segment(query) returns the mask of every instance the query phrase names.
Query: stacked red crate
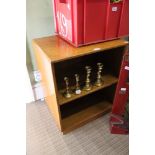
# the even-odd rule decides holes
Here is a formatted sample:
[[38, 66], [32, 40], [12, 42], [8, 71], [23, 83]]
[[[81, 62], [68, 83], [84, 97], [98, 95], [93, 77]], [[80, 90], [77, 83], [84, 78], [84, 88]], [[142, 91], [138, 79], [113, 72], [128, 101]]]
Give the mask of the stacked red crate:
[[120, 38], [118, 37], [128, 36], [129, 30], [128, 24], [129, 16], [129, 0], [119, 0], [119, 2], [115, 3], [113, 3], [109, 0], [54, 0], [53, 7], [54, 7], [55, 21], [55, 31], [63, 38], [68, 41], [76, 47], [89, 44], [100, 42], [108, 40], [115, 39]]

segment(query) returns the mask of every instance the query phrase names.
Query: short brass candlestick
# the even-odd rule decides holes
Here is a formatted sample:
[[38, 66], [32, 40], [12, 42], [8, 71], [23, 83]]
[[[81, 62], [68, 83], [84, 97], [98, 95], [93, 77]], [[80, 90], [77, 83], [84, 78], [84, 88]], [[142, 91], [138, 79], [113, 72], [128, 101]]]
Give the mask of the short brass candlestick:
[[97, 79], [95, 85], [99, 87], [103, 84], [102, 75], [101, 75], [103, 67], [103, 64], [101, 63], [97, 63], [98, 69], [97, 75]]
[[69, 88], [69, 81], [68, 77], [64, 77], [64, 79], [66, 86], [66, 91], [64, 95], [66, 98], [70, 98], [71, 96]]
[[76, 85], [75, 94], [78, 94], [76, 95], [81, 94], [81, 91], [79, 83], [79, 75], [77, 74], [75, 74]]
[[87, 72], [86, 78], [84, 90], [88, 91], [92, 89], [91, 81], [90, 81], [91, 67], [90, 66], [86, 66], [85, 68], [86, 70], [86, 74]]

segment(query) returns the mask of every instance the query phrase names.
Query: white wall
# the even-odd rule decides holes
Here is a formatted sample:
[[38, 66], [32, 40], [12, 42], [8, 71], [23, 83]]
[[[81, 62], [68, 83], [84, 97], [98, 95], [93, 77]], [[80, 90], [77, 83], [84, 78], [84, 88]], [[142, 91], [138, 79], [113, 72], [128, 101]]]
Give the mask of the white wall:
[[24, 98], [25, 96], [24, 101], [25, 103], [29, 103], [33, 101], [35, 101], [33, 92], [30, 81], [28, 74], [28, 71], [26, 67], [25, 68], [24, 72], [25, 76], [25, 82], [24, 80], [25, 84], [24, 82], [25, 86], [25, 90], [24, 88], [25, 95]]
[[53, 35], [54, 33], [54, 24], [53, 15], [52, 0], [27, 0], [26, 3], [27, 3], [26, 10], [26, 31], [27, 31], [26, 33], [27, 39], [26, 37], [27, 45], [27, 64], [29, 72], [31, 79], [31, 83], [32, 81], [32, 70], [37, 70], [36, 62], [32, 48], [32, 39], [46, 36]]

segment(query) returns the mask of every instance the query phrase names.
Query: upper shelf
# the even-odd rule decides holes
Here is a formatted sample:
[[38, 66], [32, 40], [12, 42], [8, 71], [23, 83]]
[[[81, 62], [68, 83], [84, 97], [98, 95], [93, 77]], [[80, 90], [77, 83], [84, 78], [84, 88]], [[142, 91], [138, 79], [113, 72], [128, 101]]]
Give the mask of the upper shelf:
[[69, 59], [85, 55], [92, 53], [93, 53], [110, 49], [119, 47], [124, 46], [128, 44], [128, 41], [122, 40], [124, 39], [119, 39], [105, 42], [94, 44], [86, 46], [75, 48], [77, 47], [74, 47], [56, 35], [55, 36], [51, 36], [42, 38], [34, 39], [33, 41], [33, 45], [34, 45], [41, 49], [44, 53], [49, 59], [52, 62], [58, 62], [60, 61]]

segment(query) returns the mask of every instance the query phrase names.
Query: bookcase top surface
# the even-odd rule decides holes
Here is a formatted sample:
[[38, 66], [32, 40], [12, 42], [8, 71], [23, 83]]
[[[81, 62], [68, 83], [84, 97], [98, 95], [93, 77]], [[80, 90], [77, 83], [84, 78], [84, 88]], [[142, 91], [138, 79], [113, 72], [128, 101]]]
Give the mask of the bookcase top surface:
[[51, 62], [57, 62], [73, 58], [98, 52], [110, 49], [119, 47], [128, 45], [128, 41], [121, 39], [114, 40], [110, 41], [103, 42], [80, 47], [75, 47], [62, 39], [57, 35], [53, 35], [55, 36], [51, 36], [42, 38], [35, 39], [33, 40], [33, 44], [38, 48], [48, 57]]

